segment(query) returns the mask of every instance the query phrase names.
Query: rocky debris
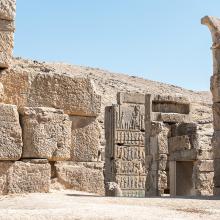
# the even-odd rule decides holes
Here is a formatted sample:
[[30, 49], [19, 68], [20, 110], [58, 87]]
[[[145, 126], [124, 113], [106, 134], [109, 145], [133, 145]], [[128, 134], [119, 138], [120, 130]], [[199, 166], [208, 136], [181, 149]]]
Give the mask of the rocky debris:
[[22, 123], [23, 139], [24, 144], [22, 158], [45, 158], [51, 161], [67, 160], [70, 159], [71, 135], [71, 122], [69, 119], [68, 115], [64, 114], [62, 110], [57, 110], [57, 109], [41, 107], [37, 108], [30, 108], [26, 107], [20, 109], [21, 119]]
[[117, 183], [113, 182], [107, 182], [105, 188], [106, 188], [106, 192], [105, 194], [106, 196], [121, 197], [123, 195], [122, 192], [122, 191]]

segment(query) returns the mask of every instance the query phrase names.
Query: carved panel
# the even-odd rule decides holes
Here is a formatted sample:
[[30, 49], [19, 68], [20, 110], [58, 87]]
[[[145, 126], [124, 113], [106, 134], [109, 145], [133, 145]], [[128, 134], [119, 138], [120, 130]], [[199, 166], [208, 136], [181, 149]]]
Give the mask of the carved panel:
[[[108, 173], [111, 177], [111, 181], [115, 182], [118, 184], [122, 191], [123, 196], [134, 197], [144, 197], [145, 195], [146, 169], [145, 154], [145, 119], [144, 105], [140, 104], [127, 104], [123, 103], [122, 105], [117, 105], [110, 107], [106, 108], [106, 115], [105, 120], [107, 148], [106, 151], [106, 158], [109, 158], [110, 163], [106, 168]], [[109, 180], [109, 176], [107, 179]]]

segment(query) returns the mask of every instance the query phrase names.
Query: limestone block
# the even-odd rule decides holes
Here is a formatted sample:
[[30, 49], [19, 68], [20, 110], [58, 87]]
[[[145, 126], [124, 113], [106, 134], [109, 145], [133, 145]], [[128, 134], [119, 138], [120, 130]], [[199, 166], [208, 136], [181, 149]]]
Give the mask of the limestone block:
[[51, 171], [49, 163], [45, 160], [25, 160], [23, 161], [16, 161], [11, 168], [9, 172], [8, 179], [9, 184], [8, 187], [8, 191], [10, 194], [13, 193], [26, 193], [45, 192], [49, 192], [50, 184]]
[[0, 156], [0, 160], [17, 160], [21, 158], [23, 142], [22, 144], [22, 133], [19, 121], [19, 116], [17, 111], [17, 107], [13, 105], [1, 104], [0, 105]]
[[23, 158], [45, 158], [52, 161], [62, 160], [66, 160], [70, 158], [71, 134], [71, 122], [69, 119], [68, 115], [64, 114], [62, 110], [59, 110], [51, 108], [26, 108], [28, 107], [20, 109], [22, 125], [24, 146], [23, 147]]
[[0, 19], [7, 20], [13, 20], [15, 19], [16, 11], [16, 0], [1, 0], [0, 3]]
[[191, 121], [191, 118], [189, 114], [185, 114], [173, 113], [153, 113], [153, 120], [166, 122], [167, 123], [183, 123], [181, 122], [187, 123]]
[[163, 192], [163, 190], [167, 188], [167, 176], [166, 171], [158, 171], [158, 190], [162, 192]]
[[4, 98], [4, 102], [10, 104], [14, 104], [20, 107], [49, 107], [59, 109], [63, 109], [65, 113], [70, 115], [91, 116], [96, 116], [100, 113], [101, 101], [101, 97], [96, 94], [94, 86], [90, 79], [86, 78], [80, 78], [74, 77], [69, 74], [64, 74], [52, 73], [48, 72], [40, 73], [34, 71], [30, 72], [19, 70], [12, 70], [5, 71], [5, 73], [0, 76], [0, 82], [4, 85], [5, 89]]
[[4, 195], [8, 194], [8, 174], [10, 169], [13, 165], [13, 162], [6, 161], [2, 162], [1, 160], [0, 165], [0, 195]]
[[154, 158], [154, 161], [153, 161], [150, 169], [152, 170], [156, 170], [154, 171], [158, 170], [165, 171], [167, 166], [167, 154], [160, 154], [156, 157], [158, 158]]
[[104, 195], [104, 186], [103, 167], [103, 163], [99, 162], [72, 162], [68, 161], [70, 162], [56, 162], [55, 164], [57, 176], [57, 181], [58, 181], [63, 184], [65, 188], [70, 189], [85, 191], [102, 195]]
[[92, 117], [88, 117], [72, 116], [70, 118], [72, 122], [72, 135], [71, 160], [81, 162], [89, 162], [101, 160], [100, 159], [101, 154], [100, 149], [100, 140], [101, 132], [98, 120], [96, 118]]
[[210, 172], [208, 171], [212, 172], [214, 171], [214, 167], [213, 160], [198, 160], [197, 162], [196, 160], [195, 166], [196, 170], [200, 172]]
[[122, 191], [117, 183], [113, 182], [107, 182], [105, 186], [105, 194], [106, 196], [121, 197], [123, 195], [122, 192]]
[[188, 150], [176, 151], [170, 154], [169, 160], [172, 161], [181, 161], [196, 160], [197, 157], [197, 153], [196, 149], [192, 149]]
[[213, 103], [213, 108], [212, 106], [213, 112], [213, 125], [215, 130], [218, 131], [216, 130], [220, 131], [220, 103]]
[[[168, 138], [170, 134], [170, 126], [166, 124], [163, 124], [162, 127], [162, 129], [158, 129], [158, 131], [160, 131], [157, 135], [150, 137], [150, 154], [167, 154], [168, 152]], [[154, 133], [155, 135], [155, 132]]]
[[196, 150], [197, 154], [196, 156], [197, 160], [213, 160], [214, 156], [213, 151], [212, 149], [207, 150], [200, 149]]
[[206, 181], [211, 181], [209, 182], [213, 181], [214, 173], [215, 172], [201, 172], [199, 173], [198, 173], [197, 177], [197, 181], [201, 182]]
[[118, 93], [117, 94], [117, 104], [121, 105], [121, 104], [125, 103], [136, 104], [145, 104], [145, 94], [137, 93], [128, 93], [120, 92]]
[[215, 159], [214, 162], [214, 173], [215, 171], [214, 179], [214, 183], [215, 187], [220, 187], [220, 159]]
[[[215, 74], [211, 76], [211, 80], [210, 84], [211, 82], [210, 89], [212, 93], [213, 99], [214, 104], [216, 102], [220, 102], [220, 76], [219, 74]], [[220, 70], [220, 66], [219, 64], [219, 68]], [[215, 107], [218, 105], [217, 103]]]
[[25, 161], [8, 162], [10, 161], [4, 162], [0, 162], [0, 195], [10, 194], [17, 193], [15, 194], [22, 193], [46, 192], [49, 192], [51, 171], [49, 163], [45, 160], [23, 160]]
[[220, 131], [215, 131], [213, 135], [212, 142], [213, 146], [213, 150], [214, 156], [216, 159], [220, 159]]
[[[194, 123], [179, 123], [181, 124], [172, 125], [171, 128], [171, 133], [172, 137], [179, 136], [187, 136], [189, 137], [189, 141], [191, 146], [191, 148], [199, 148], [198, 132], [199, 128], [198, 129], [198, 124]], [[207, 147], [207, 146], [208, 145], [204, 146]]]
[[[0, 68], [8, 68], [11, 61], [13, 51], [14, 43], [14, 33], [11, 31], [4, 31], [0, 30]], [[0, 23], [1, 25], [1, 21]]]
[[191, 149], [191, 146], [189, 138], [187, 135], [182, 135], [184, 136], [180, 136], [170, 137], [168, 140], [169, 151], [170, 153], [173, 152], [181, 150], [190, 149]]

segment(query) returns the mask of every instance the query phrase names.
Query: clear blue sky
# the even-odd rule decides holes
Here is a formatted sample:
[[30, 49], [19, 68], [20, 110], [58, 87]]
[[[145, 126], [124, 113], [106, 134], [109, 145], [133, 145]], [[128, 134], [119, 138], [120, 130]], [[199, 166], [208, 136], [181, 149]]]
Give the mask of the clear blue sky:
[[49, 61], [61, 61], [81, 65], [103, 68], [111, 71], [125, 73], [172, 84], [195, 90], [209, 90], [209, 81], [212, 70], [212, 63], [210, 47], [211, 45], [211, 38], [208, 29], [204, 26], [200, 25], [200, 18], [206, 15], [220, 16], [220, 0], [61, 0], [17, 0], [17, 10], [15, 44], [14, 55], [33, 59]]

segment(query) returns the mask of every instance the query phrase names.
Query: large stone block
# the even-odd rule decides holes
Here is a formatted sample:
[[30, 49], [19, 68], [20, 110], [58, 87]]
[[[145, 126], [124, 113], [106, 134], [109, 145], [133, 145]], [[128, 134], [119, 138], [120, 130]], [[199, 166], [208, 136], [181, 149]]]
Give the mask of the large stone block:
[[59, 110], [51, 108], [24, 108], [20, 110], [22, 117], [21, 117], [23, 133], [23, 140], [24, 144], [23, 149], [23, 158], [45, 158], [49, 160], [55, 161], [60, 160], [66, 160], [70, 158], [71, 134], [71, 122], [69, 119], [68, 115], [64, 114], [62, 110]]
[[0, 195], [11, 194], [27, 193], [44, 192], [49, 192], [50, 186], [51, 169], [49, 163], [45, 160], [23, 160], [25, 161], [7, 162], [0, 162]]
[[213, 112], [213, 124], [214, 128], [216, 131], [220, 131], [220, 103], [213, 103], [213, 108], [212, 106]]
[[211, 83], [210, 87], [212, 94], [213, 98], [213, 102], [216, 103], [216, 102], [220, 102], [220, 75], [218, 74], [213, 74], [215, 75], [211, 76], [211, 80], [210, 84]]
[[15, 19], [16, 9], [16, 0], [1, 0], [0, 3], [0, 19], [7, 20], [13, 20]]
[[177, 151], [182, 150], [190, 149], [191, 147], [190, 141], [188, 136], [186, 135], [182, 136], [179, 136], [171, 137], [168, 139], [169, 151], [170, 153], [173, 152]]
[[[150, 154], [167, 154], [168, 152], [168, 138], [170, 134], [170, 126], [166, 124], [155, 123], [154, 124], [154, 129], [152, 131], [153, 136], [150, 137]], [[155, 126], [158, 124], [158, 125], [160, 124], [160, 126]], [[156, 134], [156, 131], [160, 132]]]
[[198, 160], [197, 162], [196, 160], [195, 166], [196, 170], [200, 172], [210, 172], [208, 171], [212, 172], [214, 171], [214, 167], [213, 160]]
[[191, 117], [190, 114], [186, 114], [172, 113], [157, 113], [157, 112], [152, 114], [152, 119], [156, 121], [162, 121], [166, 123], [183, 123], [181, 122], [187, 123], [191, 121]]
[[72, 122], [72, 135], [71, 160], [81, 162], [89, 162], [96, 161], [100, 160], [101, 154], [100, 149], [100, 138], [101, 132], [100, 128], [99, 123], [96, 119], [92, 117], [88, 117], [72, 116], [70, 118]]
[[121, 104], [125, 103], [134, 104], [145, 104], [145, 94], [137, 93], [126, 93], [120, 92], [118, 93], [117, 94], [117, 104], [121, 105]]
[[22, 144], [23, 146], [22, 139], [22, 133], [19, 121], [19, 116], [17, 111], [17, 107], [13, 105], [1, 104], [0, 105], [0, 156], [0, 160], [17, 160], [21, 158], [22, 150]]
[[70, 189], [85, 191], [102, 195], [104, 195], [104, 186], [103, 167], [103, 163], [99, 162], [84, 162], [86, 163], [80, 162], [73, 162], [67, 161], [69, 162], [56, 162], [55, 164], [57, 176], [57, 181], [62, 184], [65, 188]]
[[215, 172], [214, 177], [214, 183], [215, 187], [220, 187], [220, 159], [214, 159], [214, 174]]
[[[14, 43], [14, 33], [11, 31], [2, 31], [0, 27], [0, 68], [8, 68], [11, 61], [13, 51]], [[1, 21], [0, 24], [1, 26]]]
[[28, 72], [21, 70], [15, 70], [11, 69], [0, 75], [0, 81], [5, 86], [4, 101], [5, 103], [14, 104], [20, 107], [50, 107], [59, 109], [63, 109], [65, 113], [70, 115], [91, 116], [96, 116], [100, 113], [101, 101], [101, 97], [96, 94], [93, 84], [90, 79], [86, 78], [79, 78], [73, 77], [69, 74], [59, 74], [47, 72], [42, 73], [36, 72], [32, 70], [32, 72]]
[[213, 135], [212, 142], [213, 148], [214, 158], [219, 159], [220, 159], [220, 131], [215, 131]]

